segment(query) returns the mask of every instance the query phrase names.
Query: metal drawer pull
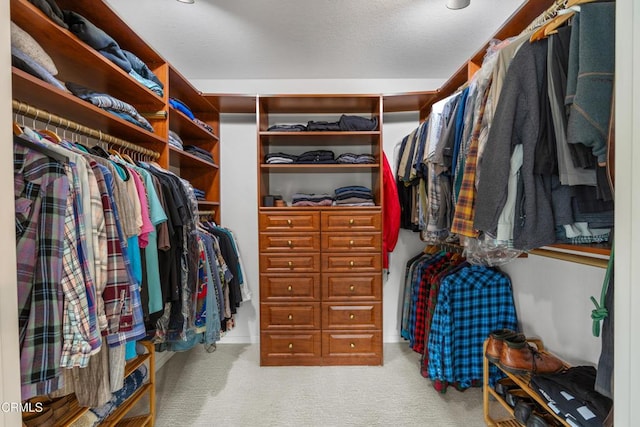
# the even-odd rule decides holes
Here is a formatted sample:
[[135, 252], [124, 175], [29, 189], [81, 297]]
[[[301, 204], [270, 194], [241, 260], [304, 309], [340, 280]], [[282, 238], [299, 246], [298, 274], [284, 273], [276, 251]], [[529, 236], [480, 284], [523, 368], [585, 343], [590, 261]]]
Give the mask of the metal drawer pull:
[[288, 346], [289, 349], [293, 349], [293, 343], [289, 343]]
[[291, 219], [287, 219], [287, 223], [290, 227], [292, 224], [292, 220]]
[[293, 269], [293, 263], [292, 261], [288, 261], [288, 267], [291, 269]]
[[293, 289], [291, 285], [289, 285], [287, 289], [290, 293]]
[[349, 265], [351, 266], [349, 267], [354, 267], [355, 263], [353, 260], [351, 261], [350, 261]]
[[353, 348], [355, 348], [355, 343], [350, 343], [350, 347]]
[[353, 246], [354, 244], [354, 240], [350, 240], [349, 243], [350, 246]]
[[353, 225], [355, 221], [354, 220], [352, 217], [349, 221], [349, 224], [352, 225]]
[[353, 292], [354, 290], [355, 292], [355, 285], [351, 285], [349, 289]]
[[354, 314], [350, 314], [349, 317], [350, 319], [354, 319], [355, 317], [355, 315]]
[[289, 320], [292, 320], [293, 318], [292, 314], [289, 314], [288, 317]]
[[289, 241], [288, 239], [287, 244], [291, 249], [293, 246], [293, 242], [290, 240]]

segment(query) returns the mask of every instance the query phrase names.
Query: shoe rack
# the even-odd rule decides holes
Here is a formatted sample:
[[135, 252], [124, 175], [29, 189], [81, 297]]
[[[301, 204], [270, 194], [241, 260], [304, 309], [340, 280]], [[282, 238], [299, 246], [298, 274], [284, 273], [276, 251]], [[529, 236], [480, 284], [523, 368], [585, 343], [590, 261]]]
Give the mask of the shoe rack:
[[[498, 394], [488, 383], [489, 375], [489, 367], [491, 362], [484, 356], [483, 367], [483, 408], [484, 418], [487, 426], [506, 427], [523, 427], [515, 418], [513, 409], [505, 400], [502, 395]], [[517, 375], [506, 371], [496, 364], [498, 368], [514, 381], [514, 383], [528, 395], [533, 400], [541, 406], [545, 411], [553, 416], [559, 425], [570, 427], [570, 425], [562, 418], [556, 415], [548, 406], [545, 401], [529, 386], [531, 374]], [[491, 415], [490, 400], [491, 396], [502, 405], [511, 416], [506, 419], [496, 419]], [[539, 352], [545, 353], [544, 346], [541, 340], [527, 338], [528, 342], [535, 344]], [[486, 340], [483, 347], [483, 354], [486, 354], [486, 348], [489, 340]], [[570, 367], [565, 364], [565, 368]]]

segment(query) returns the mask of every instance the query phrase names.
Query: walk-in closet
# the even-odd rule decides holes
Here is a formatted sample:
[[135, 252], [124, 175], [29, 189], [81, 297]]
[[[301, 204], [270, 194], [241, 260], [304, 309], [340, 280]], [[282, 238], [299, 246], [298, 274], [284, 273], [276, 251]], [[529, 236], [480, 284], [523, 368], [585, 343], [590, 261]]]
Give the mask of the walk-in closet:
[[8, 138], [0, 153], [2, 249], [0, 291], [0, 426], [379, 426], [635, 426], [638, 338], [633, 332], [638, 319], [638, 206], [640, 79], [640, 7], [634, 0], [426, 0], [330, 3], [289, 0], [280, 2], [199, 0], [0, 0], [0, 122]]

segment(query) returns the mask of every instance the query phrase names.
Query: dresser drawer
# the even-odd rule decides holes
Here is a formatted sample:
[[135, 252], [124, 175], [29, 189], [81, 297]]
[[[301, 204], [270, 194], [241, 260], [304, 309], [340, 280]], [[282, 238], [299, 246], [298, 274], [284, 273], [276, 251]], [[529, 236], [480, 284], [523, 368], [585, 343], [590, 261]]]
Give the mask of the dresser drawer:
[[320, 219], [319, 212], [272, 212], [268, 213], [259, 213], [259, 227], [260, 231], [276, 231], [280, 232], [285, 231], [320, 231]]
[[360, 274], [324, 273], [322, 276], [322, 299], [326, 301], [345, 300], [366, 300], [381, 301], [382, 297], [382, 276], [380, 273], [368, 274]]
[[382, 364], [382, 335], [381, 331], [372, 331], [370, 332], [323, 332], [322, 337], [322, 354], [328, 364]]
[[262, 273], [292, 272], [318, 272], [320, 265], [320, 254], [300, 254], [292, 253], [290, 254], [260, 254], [260, 268]]
[[309, 233], [292, 234], [286, 233], [260, 233], [260, 252], [318, 252], [320, 249], [320, 236], [319, 232], [313, 232]]
[[322, 251], [339, 252], [381, 252], [382, 241], [381, 240], [381, 233], [322, 233]]
[[322, 303], [322, 324], [323, 330], [330, 329], [382, 329], [382, 306], [380, 302], [367, 304], [368, 303], [362, 303], [345, 305], [328, 303]]
[[320, 303], [309, 303], [281, 304], [261, 303], [261, 330], [274, 330], [283, 329], [287, 330], [300, 329], [319, 329], [321, 317], [320, 310]]
[[335, 212], [331, 212], [323, 211], [321, 221], [322, 231], [381, 231], [382, 227], [382, 217], [380, 212], [345, 211]]
[[264, 274], [260, 275], [260, 289], [261, 301], [265, 302], [292, 301], [311, 301], [320, 299], [320, 273], [314, 273], [312, 274], [282, 274], [276, 275]]
[[315, 365], [320, 364], [321, 358], [321, 335], [320, 331], [297, 331], [292, 333], [266, 332], [261, 332], [261, 365], [266, 366], [291, 365]]
[[382, 268], [381, 254], [375, 253], [368, 254], [364, 253], [344, 254], [327, 254], [322, 254], [322, 272], [349, 272], [354, 273], [379, 272]]

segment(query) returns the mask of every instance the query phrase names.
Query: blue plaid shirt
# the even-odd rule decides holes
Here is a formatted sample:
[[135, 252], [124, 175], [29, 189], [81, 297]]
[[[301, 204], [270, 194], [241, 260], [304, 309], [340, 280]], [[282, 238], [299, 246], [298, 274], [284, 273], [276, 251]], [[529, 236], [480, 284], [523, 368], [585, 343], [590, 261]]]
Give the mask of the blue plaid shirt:
[[[434, 314], [428, 343], [429, 359], [428, 371], [430, 379], [455, 383], [461, 388], [469, 388], [474, 381], [483, 380], [483, 343], [492, 330], [503, 328], [517, 330], [517, 319], [510, 280], [506, 275], [487, 267], [474, 265], [462, 269], [446, 277], [442, 281]], [[489, 383], [492, 384], [501, 377], [496, 367], [491, 364]]]

